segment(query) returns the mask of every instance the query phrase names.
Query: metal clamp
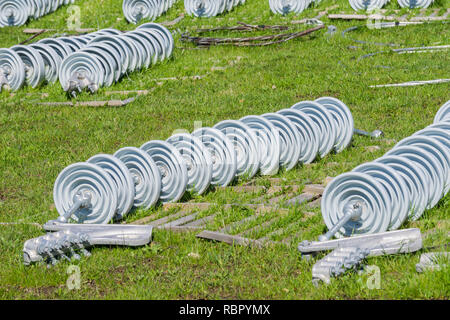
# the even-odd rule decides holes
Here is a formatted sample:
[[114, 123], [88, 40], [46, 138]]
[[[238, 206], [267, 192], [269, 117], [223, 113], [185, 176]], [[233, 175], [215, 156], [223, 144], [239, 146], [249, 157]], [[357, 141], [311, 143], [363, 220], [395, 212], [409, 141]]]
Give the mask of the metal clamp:
[[49, 266], [54, 265], [61, 259], [68, 260], [68, 261], [81, 259], [79, 253], [85, 256], [90, 256], [90, 254], [86, 249], [93, 246], [100, 245], [141, 246], [149, 243], [152, 238], [152, 226], [124, 225], [72, 224], [66, 224], [53, 220], [48, 222], [43, 226], [46, 231], [57, 231], [37, 238], [31, 239], [25, 242], [23, 250], [23, 260], [25, 265], [42, 261], [46, 262]]

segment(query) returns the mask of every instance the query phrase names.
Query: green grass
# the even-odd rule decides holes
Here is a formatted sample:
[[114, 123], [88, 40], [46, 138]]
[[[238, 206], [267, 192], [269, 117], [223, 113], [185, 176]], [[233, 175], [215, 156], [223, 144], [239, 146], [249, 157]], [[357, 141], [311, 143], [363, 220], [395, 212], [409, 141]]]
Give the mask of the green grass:
[[[324, 29], [308, 37], [269, 47], [258, 48], [215, 47], [205, 50], [180, 49], [185, 45], [177, 40], [173, 59], [129, 75], [111, 88], [104, 88], [96, 95], [81, 94], [76, 100], [103, 100], [125, 97], [105, 95], [108, 90], [153, 89], [151, 93], [122, 108], [93, 108], [51, 107], [36, 104], [37, 101], [63, 101], [67, 99], [58, 83], [37, 89], [25, 88], [12, 96], [7, 92], [0, 93], [0, 222], [24, 222], [13, 226], [0, 225], [0, 298], [7, 299], [149, 299], [229, 299], [449, 299], [450, 273], [447, 269], [418, 275], [414, 269], [421, 253], [371, 258], [367, 262], [381, 269], [381, 290], [367, 290], [364, 277], [351, 273], [317, 289], [311, 283], [311, 262], [302, 260], [296, 248], [300, 240], [315, 238], [326, 230], [320, 214], [301, 222], [305, 209], [299, 206], [278, 223], [283, 226], [298, 221], [288, 232], [294, 233], [304, 229], [304, 234], [289, 246], [276, 246], [261, 250], [209, 242], [195, 238], [195, 234], [178, 234], [155, 230], [153, 244], [140, 248], [94, 248], [92, 257], [75, 262], [81, 269], [81, 289], [69, 291], [66, 287], [68, 262], [64, 262], [49, 270], [42, 265], [22, 266], [21, 250], [26, 240], [44, 233], [27, 222], [43, 223], [58, 216], [52, 200], [53, 183], [59, 172], [69, 164], [85, 160], [98, 153], [113, 153], [123, 146], [139, 146], [152, 139], [167, 139], [175, 129], [193, 130], [195, 121], [201, 121], [204, 126], [211, 126], [221, 120], [274, 111], [288, 107], [301, 100], [312, 100], [322, 96], [334, 96], [345, 102], [351, 110], [357, 127], [369, 130], [382, 129], [388, 139], [399, 140], [430, 124], [438, 108], [449, 99], [449, 83], [403, 88], [372, 88], [368, 85], [450, 77], [449, 51], [411, 54], [386, 53], [358, 61], [359, 56], [388, 48], [370, 44], [360, 45], [340, 35], [345, 28], [366, 22], [330, 21], [324, 18], [324, 22], [338, 27], [338, 33], [329, 37]], [[379, 157], [392, 147], [392, 142], [355, 137], [351, 147], [339, 154], [331, 154], [313, 164], [277, 174], [288, 181], [307, 180], [319, 183], [327, 176], [334, 176], [350, 170], [359, 164]], [[232, 12], [212, 19], [185, 18], [171, 29], [179, 40], [180, 33], [200, 27], [234, 25], [239, 21], [254, 24], [285, 24], [294, 19], [313, 17], [318, 13], [310, 9], [297, 16], [280, 17], [271, 14], [266, 0], [248, 0], [245, 5], [236, 7]], [[348, 37], [373, 42], [395, 43], [402, 47], [448, 44], [450, 36], [448, 24], [432, 24], [370, 30], [364, 27], [349, 33]], [[80, 0], [82, 28], [134, 29], [123, 18], [120, 0]], [[436, 230], [425, 242], [425, 246], [447, 243], [450, 200], [448, 195], [434, 208], [426, 212], [420, 221], [407, 223], [404, 227], [418, 227], [424, 232]], [[0, 47], [10, 47], [30, 36], [22, 33], [23, 28], [55, 28], [43, 36], [64, 32], [69, 14], [63, 9], [19, 28], [0, 29]], [[219, 203], [244, 202], [257, 195], [221, 190], [208, 193], [197, 200]], [[253, 213], [241, 208], [223, 211], [216, 207], [203, 214], [220, 213], [209, 227], [218, 229], [225, 223], [238, 220]], [[147, 211], [137, 210], [126, 219], [130, 222], [150, 214], [165, 215], [160, 208]], [[174, 19], [185, 10], [180, 0], [159, 22]], [[162, 81], [157, 79], [169, 77], [187, 77], [206, 74], [201, 80]], [[347, 2], [342, 0], [333, 12], [353, 12]], [[429, 9], [450, 7], [450, 0], [440, 0]], [[321, 10], [332, 5], [333, 1], [325, 0], [316, 8]], [[395, 0], [386, 7], [391, 10], [399, 8]], [[380, 146], [378, 151], [368, 152], [367, 146]], [[267, 179], [259, 177], [258, 184], [267, 184]], [[418, 10], [400, 12], [418, 15]], [[257, 222], [274, 217], [272, 213]], [[210, 71], [225, 66], [226, 70]], [[42, 92], [48, 93], [48, 97], [41, 97]], [[298, 25], [299, 30], [308, 26]]]

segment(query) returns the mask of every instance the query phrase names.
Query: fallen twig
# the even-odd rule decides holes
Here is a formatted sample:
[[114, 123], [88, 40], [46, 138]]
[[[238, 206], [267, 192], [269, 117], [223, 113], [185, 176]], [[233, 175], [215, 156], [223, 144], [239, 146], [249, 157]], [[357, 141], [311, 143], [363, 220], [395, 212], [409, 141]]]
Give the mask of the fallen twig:
[[47, 31], [46, 29], [41, 29], [41, 30], [25, 40], [19, 43], [19, 45], [23, 45], [29, 42]]
[[246, 31], [265, 30], [286, 30], [290, 27], [286, 26], [276, 25], [272, 26], [268, 25], [253, 25], [247, 24], [243, 22], [236, 22], [240, 25], [239, 26], [225, 27], [219, 27], [209, 28], [197, 29], [196, 32], [198, 33], [202, 33], [218, 31]]

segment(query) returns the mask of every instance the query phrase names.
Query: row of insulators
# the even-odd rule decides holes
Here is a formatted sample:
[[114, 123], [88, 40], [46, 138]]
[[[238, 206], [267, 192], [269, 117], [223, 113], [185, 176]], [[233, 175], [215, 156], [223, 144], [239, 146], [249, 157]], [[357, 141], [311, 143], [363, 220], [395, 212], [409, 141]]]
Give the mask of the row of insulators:
[[76, 91], [85, 87], [96, 88], [103, 85], [110, 85], [113, 81], [117, 81], [124, 74], [149, 65], [170, 56], [174, 46], [172, 35], [168, 29], [158, 24], [148, 23], [142, 25], [134, 31], [124, 33], [115, 29], [104, 29], [85, 35], [43, 39], [35, 43], [27, 45], [17, 45], [10, 48], [0, 48], [0, 89], [5, 88], [15, 91], [26, 85], [34, 88], [46, 83], [54, 83], [59, 79], [63, 88]]
[[184, 0], [184, 4], [187, 14], [192, 16], [199, 17], [213, 17], [228, 11], [230, 11], [235, 7], [240, 4], [244, 4], [246, 0]]
[[151, 22], [171, 8], [176, 1], [177, 0], [123, 0], [122, 8], [124, 15], [128, 22], [135, 24], [144, 19], [149, 19]]
[[158, 201], [163, 203], [180, 201], [186, 191], [203, 194], [212, 186], [227, 186], [237, 177], [250, 179], [258, 173], [265, 175], [274, 175], [282, 168], [289, 170], [299, 164], [310, 163], [318, 157], [323, 157], [332, 152], [340, 152], [351, 143], [354, 129], [353, 119], [349, 108], [340, 100], [330, 97], [323, 97], [313, 101], [302, 101], [289, 108], [272, 113], [246, 116], [238, 120], [224, 120], [211, 127], [200, 128], [191, 133], [181, 133], [173, 135], [166, 140], [152, 140], [139, 147], [126, 147], [119, 150], [113, 155], [99, 154], [84, 162], [72, 164], [60, 173], [54, 184], [54, 203], [62, 221], [66, 222], [71, 219], [81, 223], [107, 223], [113, 219], [121, 219], [134, 207], [148, 209], [154, 206]]
[[[391, 0], [349, 0], [350, 5], [355, 11], [364, 10], [368, 11], [380, 9], [387, 4]], [[435, 0], [397, 0], [401, 8], [428, 8]]]
[[50, 38], [46, 38], [32, 44], [26, 45], [17, 45], [10, 48], [4, 48], [0, 49], [0, 92], [2, 87], [6, 87], [10, 90], [17, 90], [26, 85], [30, 86], [34, 88], [46, 83], [53, 83], [57, 81], [60, 67], [63, 60], [71, 54], [85, 47], [91, 41], [98, 37], [111, 35], [118, 32], [113, 29], [104, 29], [85, 35], [66, 37]]
[[41, 17], [57, 10], [60, 6], [74, 3], [75, 0], [0, 0], [0, 27], [13, 26], [19, 26], [23, 25], [31, 18], [37, 19]]
[[114, 83], [119, 81], [124, 75], [137, 70], [150, 67], [150, 66], [171, 56], [174, 46], [174, 40], [169, 30], [163, 26], [155, 23], [146, 23], [131, 31], [125, 33], [115, 29], [113, 34], [96, 37], [90, 41], [81, 49], [67, 56], [62, 62], [59, 71], [59, 81], [64, 90], [73, 95], [85, 89], [94, 92], [99, 88], [105, 86], [110, 86]]
[[376, 233], [399, 228], [407, 219], [415, 220], [422, 216], [425, 210], [432, 208], [450, 191], [450, 100], [441, 107], [436, 116], [433, 124], [400, 141], [382, 157], [370, 162], [362, 164], [351, 171], [340, 175], [333, 179], [324, 191], [321, 205], [322, 215], [327, 227], [331, 229], [355, 208], [361, 211], [359, 215], [351, 219], [338, 230], [338, 236], [350, 236], [356, 234]]

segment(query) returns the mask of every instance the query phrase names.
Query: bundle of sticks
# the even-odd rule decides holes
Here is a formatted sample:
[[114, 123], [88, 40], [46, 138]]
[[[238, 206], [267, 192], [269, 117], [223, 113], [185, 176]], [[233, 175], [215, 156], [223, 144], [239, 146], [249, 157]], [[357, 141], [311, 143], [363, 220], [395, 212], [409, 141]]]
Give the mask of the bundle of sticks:
[[[306, 30], [293, 32], [291, 31], [269, 35], [265, 35], [250, 37], [222, 37], [224, 38], [208, 37], [192, 36], [188, 33], [183, 33], [181, 36], [181, 41], [187, 42], [191, 42], [200, 47], [208, 47], [212, 45], [223, 45], [246, 46], [254, 47], [257, 46], [266, 46], [288, 41], [300, 37], [307, 35], [325, 27], [324, 23], [315, 27]], [[273, 30], [284, 31], [289, 30], [290, 26], [273, 25], [275, 26], [263, 25], [250, 25], [242, 22], [238, 22], [239, 26], [225, 27], [218, 27], [207, 29], [199, 29], [195, 32], [199, 34], [208, 32], [225, 31], [250, 31]]]

